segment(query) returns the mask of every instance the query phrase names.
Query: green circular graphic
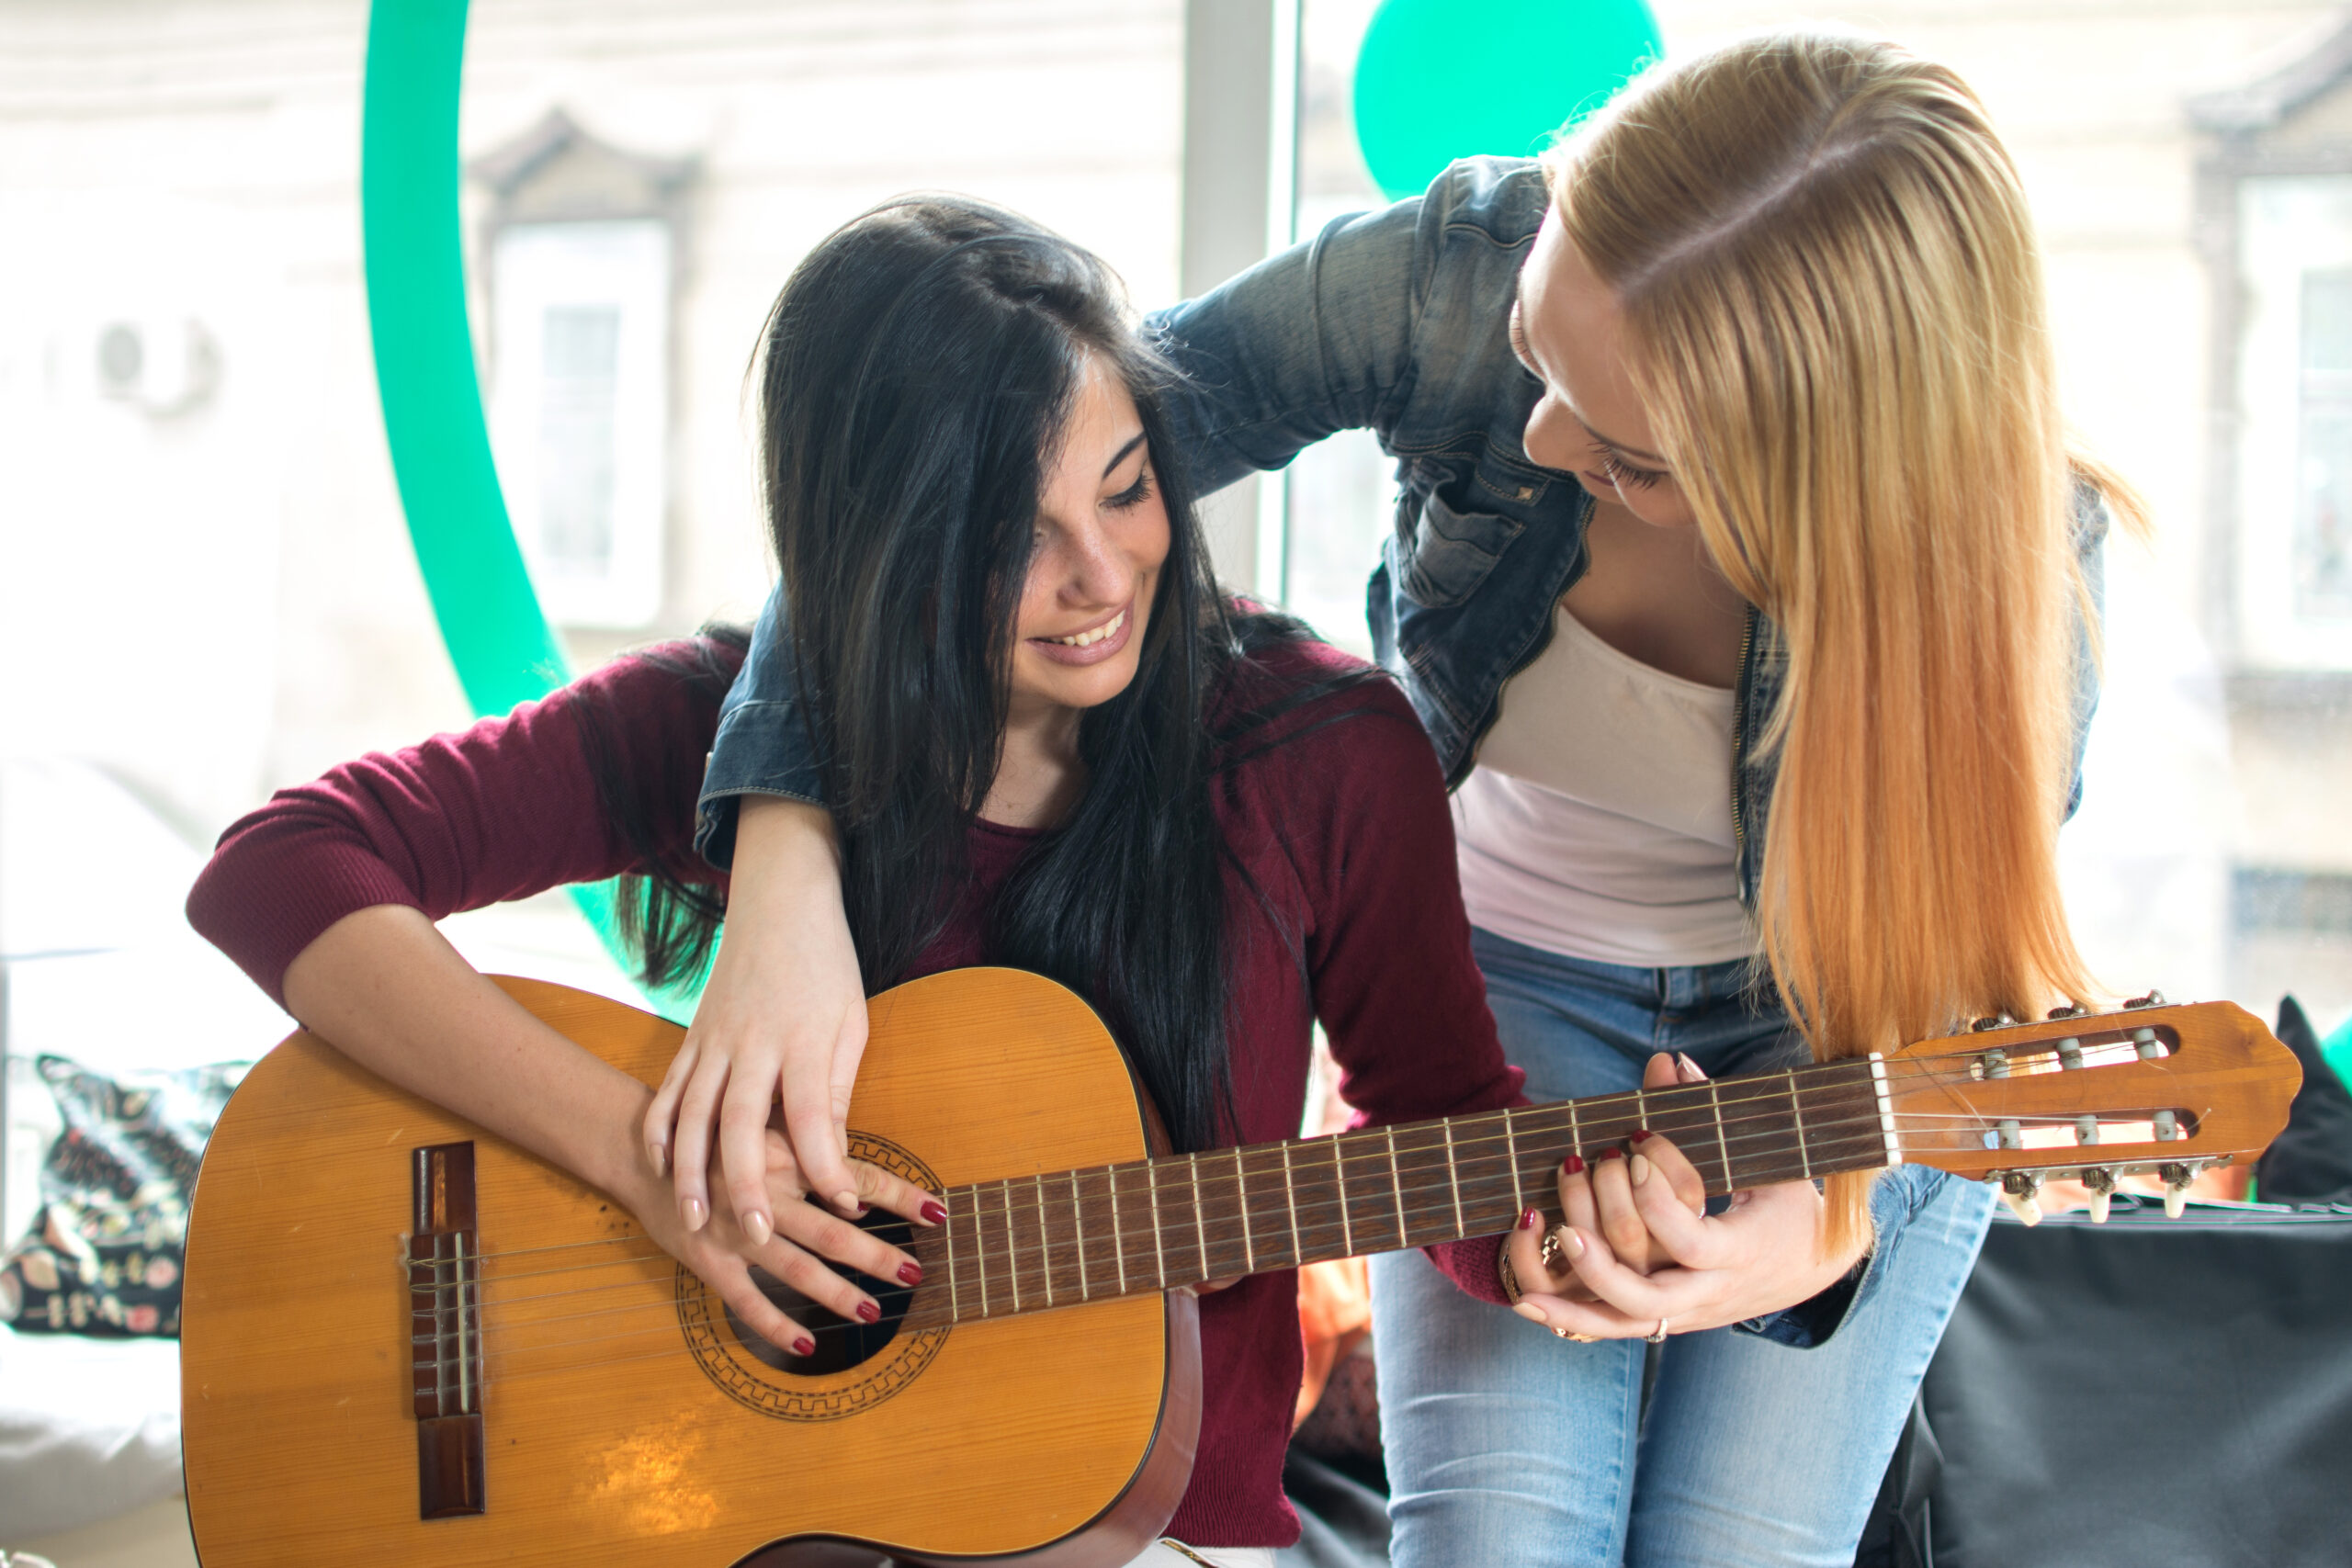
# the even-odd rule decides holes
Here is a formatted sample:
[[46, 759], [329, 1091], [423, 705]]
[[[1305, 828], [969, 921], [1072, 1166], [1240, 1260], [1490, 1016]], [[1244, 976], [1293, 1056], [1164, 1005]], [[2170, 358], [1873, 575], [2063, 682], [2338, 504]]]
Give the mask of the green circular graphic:
[[1453, 160], [1476, 154], [1527, 155], [1544, 150], [1553, 133], [1600, 107], [1639, 71], [1664, 53], [1658, 26], [1645, 0], [1385, 0], [1368, 26], [1355, 69], [1353, 104], [1358, 142], [1376, 184], [1392, 199], [1418, 194]]
[[[439, 630], [469, 705], [478, 716], [503, 715], [569, 681], [569, 662], [539, 604], [511, 525], [491, 448], [469, 330], [459, 203], [458, 109], [468, 9], [466, 0], [375, 0], [370, 12], [363, 98], [361, 189], [365, 282], [387, 442], [413, 547]], [[572, 887], [572, 897], [626, 973], [635, 964], [616, 929], [613, 883]], [[689, 1016], [699, 985], [649, 998], [656, 1009], [675, 1019]]]

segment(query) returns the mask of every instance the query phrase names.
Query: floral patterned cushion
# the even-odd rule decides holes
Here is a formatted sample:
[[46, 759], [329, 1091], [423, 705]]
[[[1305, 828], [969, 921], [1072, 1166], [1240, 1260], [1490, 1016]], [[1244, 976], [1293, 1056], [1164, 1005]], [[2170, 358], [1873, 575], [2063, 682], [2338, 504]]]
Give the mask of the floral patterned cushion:
[[57, 1103], [63, 1127], [41, 1169], [41, 1208], [29, 1230], [0, 1263], [0, 1319], [21, 1332], [49, 1331], [97, 1336], [177, 1336], [181, 1265], [190, 1198], [202, 1152], [218, 1115], [250, 1064], [228, 1064], [108, 1079], [61, 1056], [38, 1056], [36, 1066]]

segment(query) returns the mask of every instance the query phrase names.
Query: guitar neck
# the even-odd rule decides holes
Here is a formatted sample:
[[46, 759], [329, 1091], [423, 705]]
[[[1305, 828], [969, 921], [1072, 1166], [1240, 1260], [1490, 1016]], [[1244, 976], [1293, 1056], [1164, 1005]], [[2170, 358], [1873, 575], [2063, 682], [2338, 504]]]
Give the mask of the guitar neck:
[[1873, 1056], [1751, 1077], [1628, 1093], [992, 1181], [948, 1190], [948, 1223], [917, 1241], [926, 1277], [946, 1287], [918, 1301], [905, 1321], [915, 1327], [1039, 1310], [1508, 1231], [1529, 1207], [1557, 1217], [1557, 1169], [1571, 1152], [1592, 1161], [1643, 1129], [1670, 1138], [1713, 1193], [1889, 1164], [1892, 1125], [1881, 1062]]

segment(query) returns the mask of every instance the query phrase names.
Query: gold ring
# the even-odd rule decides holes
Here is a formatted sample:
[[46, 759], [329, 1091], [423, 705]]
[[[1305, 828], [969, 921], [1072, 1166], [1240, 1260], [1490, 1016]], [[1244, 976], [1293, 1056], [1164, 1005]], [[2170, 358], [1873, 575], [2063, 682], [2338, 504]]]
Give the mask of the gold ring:
[[1539, 1261], [1547, 1273], [1556, 1272], [1560, 1263], [1561, 1248], [1555, 1232], [1547, 1232], [1542, 1241], [1539, 1253]]
[[1600, 1337], [1581, 1333], [1560, 1327], [1553, 1327], [1552, 1331], [1556, 1337], [1582, 1344], [1597, 1343]]
[[1668, 1333], [1668, 1319], [1661, 1316], [1655, 1330], [1645, 1337], [1646, 1342], [1652, 1344], [1661, 1344], [1667, 1339]]

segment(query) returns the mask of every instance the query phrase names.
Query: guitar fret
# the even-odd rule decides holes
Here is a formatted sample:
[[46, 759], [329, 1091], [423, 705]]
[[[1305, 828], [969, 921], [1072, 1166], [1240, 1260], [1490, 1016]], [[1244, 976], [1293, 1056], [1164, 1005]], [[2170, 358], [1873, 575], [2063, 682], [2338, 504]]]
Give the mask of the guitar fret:
[[1569, 1137], [1571, 1151], [1581, 1156], [1582, 1151], [1582, 1142], [1579, 1129], [1578, 1113], [1575, 1103], [1572, 1100], [1566, 1103], [1569, 1121]]
[[1076, 1235], [1080, 1301], [1091, 1299], [1091, 1289], [1089, 1285], [1085, 1238], [1083, 1226], [1082, 1196], [1079, 1174], [1073, 1169], [1070, 1174], [1074, 1229]]
[[[1124, 1235], [1119, 1215], [1117, 1182], [1118, 1167], [1113, 1166], [1106, 1168], [1110, 1194], [1110, 1202], [1114, 1234], [1114, 1254], [1119, 1294], [1126, 1294]], [[1157, 1206], [1154, 1202], [1154, 1232], [1157, 1239]]]
[[1281, 1145], [1283, 1160], [1285, 1198], [1291, 1235], [1292, 1258], [1294, 1264], [1304, 1261], [1304, 1253], [1298, 1227], [1295, 1184], [1291, 1157], [1291, 1144], [1286, 1141]]
[[1735, 1185], [1720, 1097], [1720, 1088], [1717, 1080], [1710, 1079], [1708, 1084], [1713, 1109], [1723, 1173], [1724, 1187], [1726, 1192], [1733, 1190]]
[[1206, 1231], [1205, 1216], [1203, 1212], [1198, 1170], [1198, 1154], [1196, 1150], [1188, 1156], [1193, 1198], [1193, 1211], [1201, 1272], [1201, 1279], [1204, 1281], [1212, 1278], [1208, 1259], [1205, 1236]]
[[1237, 1185], [1237, 1206], [1239, 1215], [1245, 1251], [1245, 1274], [1255, 1274], [1254, 1250], [1250, 1224], [1249, 1201], [1246, 1185], [1246, 1169], [1240, 1147], [1237, 1146], [1233, 1151], [1236, 1167]]
[[1797, 1152], [1804, 1179], [1811, 1179], [1812, 1171], [1801, 1101], [1801, 1092], [1795, 1076], [1795, 1071], [1792, 1067], [1784, 1075], [1789, 1080], [1791, 1111], [1794, 1126]]
[[1344, 1166], [1346, 1137], [1342, 1135], [1330, 1138], [1333, 1155], [1334, 1182], [1341, 1223], [1344, 1255], [1351, 1257], [1356, 1254], [1352, 1243], [1351, 1201], [1346, 1183]]
[[1047, 1239], [1050, 1230], [1049, 1217], [1046, 1206], [1046, 1197], [1042, 1173], [1037, 1173], [1035, 1178], [1037, 1198], [1037, 1205], [1041, 1272], [1045, 1281], [1046, 1303], [1049, 1308], [1053, 1303], [1053, 1283], [1050, 1259], [1047, 1250]]
[[1399, 1247], [1409, 1246], [1409, 1235], [1404, 1207], [1401, 1175], [1397, 1160], [1394, 1125], [1390, 1124], [1384, 1129], [1391, 1170], [1391, 1182], [1398, 1229]]
[[1519, 1157], [1516, 1151], [1515, 1134], [1515, 1118], [1511, 1111], [1506, 1109], [1501, 1113], [1505, 1134], [1506, 1155], [1511, 1185], [1514, 1216], [1523, 1213], [1526, 1209], [1522, 1192]]
[[1012, 1294], [1012, 1308], [1016, 1314], [1020, 1310], [1019, 1269], [1016, 1239], [1012, 1226], [1012, 1201], [1010, 1192], [1010, 1178], [1005, 1178], [1001, 1183], [1009, 1280]]
[[956, 1233], [954, 1220], [954, 1194], [951, 1189], [946, 1194], [945, 1217], [941, 1225], [943, 1242], [946, 1252], [950, 1303], [950, 1316], [952, 1321], [960, 1321], [962, 1314], [956, 1255]]
[[1145, 1167], [1150, 1185], [1150, 1206], [1158, 1288], [1166, 1289], [1167, 1276], [1158, 1191], [1157, 1173], [1159, 1168], [1156, 1163], [1148, 1163]]
[[1456, 1163], [1452, 1121], [1450, 1119], [1441, 1124], [1443, 1130], [1448, 1175], [1453, 1212], [1456, 1235], [1467, 1233], [1464, 1224], [1459, 1177]]
[[989, 1315], [984, 1224], [980, 1212], [979, 1201], [980, 1189], [976, 1186], [971, 1189], [976, 1263], [979, 1275], [981, 1317]]

